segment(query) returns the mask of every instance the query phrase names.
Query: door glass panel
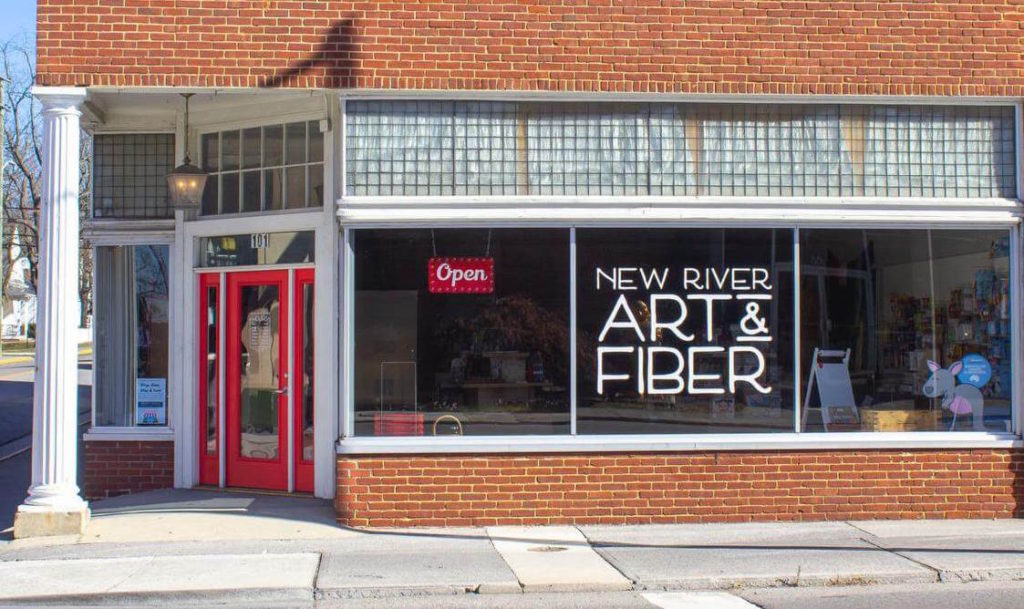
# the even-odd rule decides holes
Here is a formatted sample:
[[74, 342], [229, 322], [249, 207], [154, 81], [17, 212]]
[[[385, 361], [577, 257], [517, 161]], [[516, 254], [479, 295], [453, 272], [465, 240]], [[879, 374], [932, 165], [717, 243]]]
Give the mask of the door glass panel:
[[215, 455], [217, 451], [216, 425], [217, 421], [217, 372], [218, 368], [217, 353], [218, 322], [217, 289], [213, 287], [208, 287], [206, 293], [207, 334], [206, 339], [206, 455]]
[[313, 333], [313, 285], [308, 283], [302, 286], [303, 325], [302, 330], [302, 374], [301, 405], [301, 425], [302, 435], [301, 444], [302, 448], [301, 461], [311, 461], [313, 457], [313, 381], [314, 342]]
[[279, 292], [277, 286], [245, 286], [240, 289], [242, 326], [240, 339], [240, 414], [241, 428], [240, 449], [242, 457], [269, 460], [278, 460], [279, 434], [279, 401], [277, 392], [279, 380]]

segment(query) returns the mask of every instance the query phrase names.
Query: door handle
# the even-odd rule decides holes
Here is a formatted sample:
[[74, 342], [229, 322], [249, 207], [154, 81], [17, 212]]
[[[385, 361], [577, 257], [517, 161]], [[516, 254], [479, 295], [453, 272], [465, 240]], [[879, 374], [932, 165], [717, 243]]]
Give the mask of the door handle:
[[290, 378], [288, 372], [284, 372], [285, 387], [277, 389], [272, 391], [273, 394], [278, 395], [287, 395], [289, 390], [290, 382]]

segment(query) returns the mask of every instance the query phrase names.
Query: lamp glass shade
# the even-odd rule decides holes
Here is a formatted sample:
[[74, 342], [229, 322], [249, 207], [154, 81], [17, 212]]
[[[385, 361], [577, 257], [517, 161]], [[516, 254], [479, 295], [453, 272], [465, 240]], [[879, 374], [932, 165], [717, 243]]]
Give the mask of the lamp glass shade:
[[207, 178], [206, 172], [194, 165], [187, 163], [174, 168], [167, 176], [168, 197], [172, 207], [179, 209], [199, 209]]

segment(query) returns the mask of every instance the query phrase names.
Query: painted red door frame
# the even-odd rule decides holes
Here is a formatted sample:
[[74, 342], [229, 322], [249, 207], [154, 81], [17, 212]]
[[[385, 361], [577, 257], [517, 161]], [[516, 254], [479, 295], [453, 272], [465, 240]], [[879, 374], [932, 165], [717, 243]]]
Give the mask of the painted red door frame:
[[[199, 482], [204, 485], [219, 485], [219, 448], [221, 444], [221, 435], [219, 411], [219, 393], [220, 359], [223, 355], [219, 349], [218, 338], [220, 327], [223, 321], [220, 317], [220, 274], [203, 274], [198, 277], [198, 348], [198, 412], [196, 431], [199, 438], [198, 444], [199, 456]], [[216, 414], [215, 418], [215, 447], [211, 454], [207, 449], [207, 413], [209, 390], [207, 371], [210, 337], [213, 342], [215, 369], [213, 380], [212, 397]], [[212, 288], [216, 307], [215, 319], [212, 325], [213, 335], [210, 334], [211, 325], [208, 313], [208, 292]]]
[[[295, 491], [313, 493], [314, 477], [313, 459], [303, 460], [303, 439], [302, 416], [303, 404], [305, 396], [303, 392], [303, 355], [306, 347], [305, 343], [306, 305], [303, 287], [314, 286], [314, 268], [296, 269], [294, 275], [294, 293], [292, 299], [294, 310], [294, 350], [292, 368], [294, 372], [291, 376], [294, 411], [294, 439]], [[310, 392], [315, 388], [315, 376], [310, 383]], [[312, 287], [311, 297], [315, 302], [315, 287]], [[309, 339], [313, 339], [312, 332]]]
[[241, 291], [244, 287], [257, 286], [277, 286], [278, 296], [277, 324], [278, 332], [278, 353], [277, 388], [284, 389], [288, 384], [290, 363], [288, 356], [288, 308], [290, 304], [287, 269], [263, 271], [227, 273], [226, 377], [226, 393], [225, 397], [227, 444], [226, 456], [227, 464], [227, 485], [232, 486], [278, 490], [288, 490], [288, 443], [287, 438], [288, 420], [287, 411], [288, 397], [286, 393], [277, 394], [277, 459], [257, 459], [242, 456], [240, 399], [241, 395], [241, 349], [240, 338], [244, 324], [241, 318]]

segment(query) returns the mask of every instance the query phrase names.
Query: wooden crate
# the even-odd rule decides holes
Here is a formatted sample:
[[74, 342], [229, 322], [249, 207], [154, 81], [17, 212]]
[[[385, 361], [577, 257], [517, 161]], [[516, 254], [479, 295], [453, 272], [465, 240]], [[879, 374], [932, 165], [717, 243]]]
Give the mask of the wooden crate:
[[860, 408], [861, 430], [866, 431], [897, 432], [902, 431], [930, 431], [941, 430], [941, 412], [934, 410], [916, 410], [908, 408], [886, 409]]

